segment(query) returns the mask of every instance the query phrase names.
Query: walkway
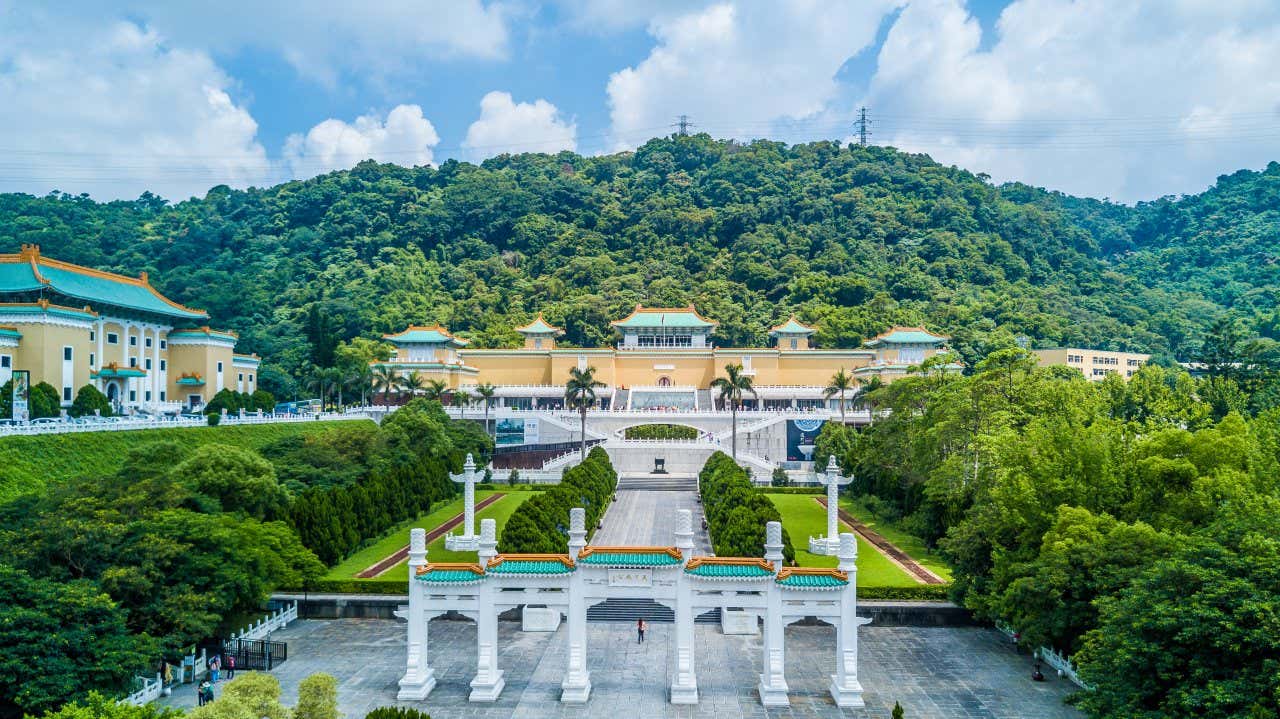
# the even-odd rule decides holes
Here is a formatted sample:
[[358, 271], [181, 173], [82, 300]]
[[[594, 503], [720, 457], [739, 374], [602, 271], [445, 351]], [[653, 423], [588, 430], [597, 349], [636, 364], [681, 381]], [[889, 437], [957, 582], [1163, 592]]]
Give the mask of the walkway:
[[[425, 702], [401, 703], [430, 713], [433, 719], [541, 719], [545, 717], [713, 717], [723, 719], [754, 717], [792, 717], [886, 719], [897, 700], [911, 719], [1025, 719], [1078, 719], [1081, 715], [1062, 701], [1075, 687], [1049, 673], [1045, 683], [1032, 682], [1030, 657], [1014, 653], [1006, 639], [995, 630], [975, 628], [864, 627], [860, 630], [865, 709], [842, 710], [834, 706], [827, 691], [830, 680], [833, 641], [830, 626], [793, 626], [787, 630], [786, 678], [791, 688], [791, 708], [766, 710], [759, 705], [755, 690], [761, 653], [759, 636], [723, 636], [715, 626], [696, 627], [700, 704], [680, 708], [667, 703], [673, 626], [653, 624], [646, 644], [637, 645], [630, 626], [599, 623], [587, 624], [594, 691], [587, 705], [565, 706], [557, 702], [565, 665], [566, 631], [563, 626], [553, 634], [524, 633], [514, 621], [499, 623], [500, 664], [506, 671], [507, 686], [496, 704], [469, 704], [466, 699], [475, 669], [475, 628], [472, 622], [436, 620], [430, 623], [430, 656], [439, 684]], [[405, 624], [390, 620], [299, 620], [272, 637], [289, 643], [289, 659], [274, 672], [282, 684], [285, 704], [296, 703], [298, 681], [313, 672], [328, 672], [338, 679], [339, 710], [350, 718], [360, 718], [373, 708], [396, 704], [396, 683], [405, 668]], [[194, 687], [179, 687], [163, 704], [185, 707], [196, 704]]]
[[[376, 577], [402, 562], [407, 558], [410, 545], [406, 544], [395, 552], [355, 575], [358, 578], [371, 578]], [[431, 530], [427, 532], [426, 539], [428, 545], [462, 523], [465, 518], [465, 512], [460, 512]], [[501, 499], [506, 494], [499, 492], [495, 493], [476, 503], [474, 509], [477, 514], [484, 508]]]
[[[886, 557], [912, 575], [918, 581], [924, 584], [938, 585], [947, 583], [943, 579], [916, 561], [896, 546], [868, 527], [846, 510], [838, 507], [837, 514], [841, 522], [847, 525], [870, 543]], [[817, 502], [826, 508], [827, 502], [825, 497], [815, 497]]]
[[702, 508], [694, 491], [622, 491], [616, 492], [618, 498], [608, 509], [602, 521], [604, 526], [588, 539], [590, 544], [605, 546], [672, 546], [675, 541], [674, 534], [678, 509], [691, 509], [694, 519], [694, 555], [710, 554], [709, 537], [701, 525]]

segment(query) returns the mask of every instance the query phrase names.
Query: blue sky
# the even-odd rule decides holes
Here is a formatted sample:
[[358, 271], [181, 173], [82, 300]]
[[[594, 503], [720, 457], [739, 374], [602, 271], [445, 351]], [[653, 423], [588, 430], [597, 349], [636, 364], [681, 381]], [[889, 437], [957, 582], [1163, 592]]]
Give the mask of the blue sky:
[[848, 140], [857, 107], [870, 107], [874, 140], [1004, 179], [1128, 202], [1202, 190], [1224, 172], [1261, 167], [1280, 153], [1280, 4], [1263, 0], [1138, 0], [1122, 3], [1099, 0], [720, 0], [545, 0], [384, 0], [359, 9], [338, 0], [225, 1], [218, 6], [139, 0], [110, 3], [74, 0], [48, 7], [0, 0], [0, 144], [0, 191], [87, 192], [98, 198], [134, 197], [147, 189], [175, 199], [201, 194], [213, 184], [262, 185], [348, 166], [365, 157], [405, 164], [437, 164], [448, 157], [477, 161], [500, 152], [573, 150], [589, 154], [627, 150], [665, 131], [681, 112], [715, 137]]

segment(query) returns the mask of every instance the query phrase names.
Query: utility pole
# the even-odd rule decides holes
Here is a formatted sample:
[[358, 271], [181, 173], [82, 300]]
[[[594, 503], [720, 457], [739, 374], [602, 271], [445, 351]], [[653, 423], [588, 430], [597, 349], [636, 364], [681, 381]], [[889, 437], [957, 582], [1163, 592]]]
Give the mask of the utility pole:
[[870, 122], [867, 117], [867, 110], [864, 105], [860, 110], [858, 118], [855, 123], [857, 129], [859, 140], [859, 145], [863, 147], [867, 146], [867, 140], [870, 133], [868, 126]]
[[681, 136], [687, 136], [689, 133], [689, 129], [694, 126], [687, 115], [682, 114], [678, 116], [677, 122], [670, 126], [677, 129], [677, 134]]

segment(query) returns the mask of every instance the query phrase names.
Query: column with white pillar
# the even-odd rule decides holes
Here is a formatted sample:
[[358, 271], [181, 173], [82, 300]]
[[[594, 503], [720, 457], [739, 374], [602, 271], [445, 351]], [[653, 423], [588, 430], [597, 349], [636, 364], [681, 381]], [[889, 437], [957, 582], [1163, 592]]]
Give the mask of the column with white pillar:
[[479, 544], [479, 538], [475, 532], [475, 485], [479, 477], [473, 457], [469, 452], [466, 459], [462, 474], [450, 474], [451, 481], [464, 484], [464, 516], [463, 533], [459, 535], [446, 535], [446, 548], [450, 551], [477, 551]]
[[408, 563], [409, 595], [406, 672], [399, 682], [398, 700], [424, 700], [436, 684], [434, 673], [428, 662], [428, 618], [426, 614], [426, 588], [416, 578], [418, 569], [427, 565], [426, 534], [423, 528], [413, 528], [410, 534], [410, 547]]
[[[699, 701], [695, 670], [694, 619], [692, 600], [692, 581], [682, 570], [677, 581], [677, 597], [675, 611], [676, 666], [671, 685], [670, 701], [674, 704], [695, 704]], [[692, 513], [689, 509], [680, 509], [677, 514], [677, 528], [675, 532], [676, 547], [681, 551], [683, 563], [687, 564], [693, 551]]]
[[856, 535], [842, 532], [839, 536], [839, 569], [848, 574], [848, 583], [840, 597], [841, 615], [836, 627], [837, 654], [836, 659], [836, 674], [832, 675], [830, 693], [839, 707], [864, 707], [862, 688], [858, 680], [857, 636], [859, 627], [871, 620], [857, 617], [856, 572], [857, 546]]
[[[782, 614], [781, 591], [775, 582], [768, 587], [762, 646], [763, 650], [763, 667], [758, 688], [762, 705], [770, 707], [789, 706], [788, 687], [784, 674], [785, 651], [785, 624]], [[768, 522], [766, 528], [765, 559], [773, 563], [775, 574], [781, 569], [784, 560], [781, 522]]]
[[[495, 604], [497, 587], [493, 582], [486, 581], [481, 583], [478, 605], [477, 622], [477, 674], [470, 684], [469, 702], [495, 702], [505, 686], [504, 671], [498, 667], [497, 632], [498, 620]], [[490, 560], [496, 556], [496, 520], [489, 518], [482, 520], [479, 542], [478, 559], [481, 569], [486, 569]]]
[[[566, 703], [585, 703], [589, 698], [591, 689], [590, 674], [586, 667], [586, 611], [582, 571], [571, 572], [569, 582], [568, 605], [568, 658], [566, 675], [562, 682], [561, 702]], [[570, 526], [568, 547], [570, 557], [576, 564], [580, 553], [586, 545], [585, 512], [584, 508], [572, 508], [570, 514]]]

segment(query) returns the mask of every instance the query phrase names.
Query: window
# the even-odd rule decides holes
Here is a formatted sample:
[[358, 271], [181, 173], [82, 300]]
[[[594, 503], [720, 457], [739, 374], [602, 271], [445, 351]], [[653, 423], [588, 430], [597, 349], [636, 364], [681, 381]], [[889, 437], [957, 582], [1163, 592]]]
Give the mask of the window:
[[165, 402], [166, 400], [166, 391], [162, 390], [161, 390], [159, 394], [159, 398], [161, 402]]
[[144, 341], [144, 345], [147, 349], [148, 348], [152, 347], [153, 341], [154, 340], [150, 337], [146, 337]]
[[144, 398], [146, 402], [150, 402], [151, 400], [151, 394], [152, 394], [150, 390], [144, 392]]
[[223, 370], [223, 362], [219, 361], [217, 364], [217, 372], [222, 372]]
[[129, 395], [129, 402], [136, 402], [137, 394], [136, 390], [130, 390]]
[[540, 338], [535, 338], [534, 341], [534, 348], [537, 349], [541, 349], [542, 347], [542, 339]]
[[63, 387], [63, 401], [72, 401], [72, 391], [71, 387]]
[[96, 366], [95, 363], [95, 354], [90, 352], [89, 357], [89, 366], [92, 368]]
[[137, 336], [130, 335], [128, 339], [129, 339], [129, 346], [133, 347], [137, 347]]
[[798, 339], [792, 338], [794, 339], [790, 339], [790, 350], [798, 350]]
[[92, 329], [89, 334], [89, 338], [91, 342], [96, 340], [96, 332]]
[[253, 383], [254, 379], [254, 375], [251, 373], [248, 378], [250, 383]]
[[71, 361], [73, 358], [73, 348], [68, 346], [63, 348], [63, 357], [64, 361]]
[[167, 340], [163, 339], [161, 339], [159, 344], [159, 348], [163, 350], [167, 348]]
[[130, 357], [129, 360], [129, 366], [132, 367], [137, 367], [137, 357]]
[[238, 382], [243, 382], [244, 380], [244, 374], [242, 373], [238, 373]]
[[117, 333], [107, 333], [106, 338], [107, 343], [114, 345], [119, 344], [119, 338]]
[[167, 370], [167, 360], [165, 359], [161, 359], [160, 362], [160, 369], [162, 372]]
[[0, 355], [0, 368], [7, 369], [12, 368], [12, 357], [9, 355]]
[[152, 360], [149, 358], [147, 358], [144, 365], [146, 370], [151, 370], [152, 368]]

